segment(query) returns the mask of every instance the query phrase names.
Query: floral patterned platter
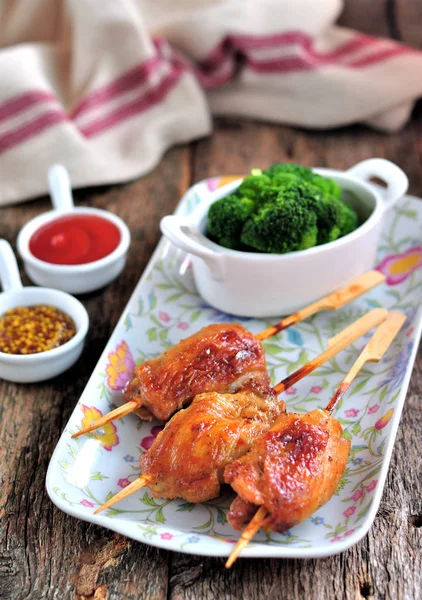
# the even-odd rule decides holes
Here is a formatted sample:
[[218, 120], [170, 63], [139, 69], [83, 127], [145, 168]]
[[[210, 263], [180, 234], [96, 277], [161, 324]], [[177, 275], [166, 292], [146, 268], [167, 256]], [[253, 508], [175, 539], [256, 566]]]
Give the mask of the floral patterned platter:
[[[227, 556], [238, 536], [227, 523], [226, 515], [232, 496], [229, 488], [217, 499], [197, 505], [180, 500], [153, 500], [147, 487], [99, 515], [93, 515], [93, 510], [138, 476], [138, 456], [150, 447], [161, 426], [157, 423], [141, 423], [134, 414], [106, 426], [98, 432], [72, 440], [71, 434], [122, 402], [122, 390], [134, 365], [159, 354], [182, 338], [211, 323], [237, 319], [208, 307], [195, 291], [188, 257], [162, 238], [113, 333], [58, 443], [48, 469], [47, 488], [50, 498], [62, 510], [78, 518], [104, 526], [147, 544], [177, 551], [203, 555]], [[367, 533], [378, 508], [422, 327], [421, 295], [422, 285], [422, 203], [416, 198], [404, 197], [389, 216], [379, 249], [378, 267], [387, 277], [386, 283], [337, 312], [321, 313], [265, 342], [268, 364], [273, 381], [278, 381], [323, 350], [329, 338], [372, 307], [396, 308], [407, 313], [407, 322], [382, 362], [370, 364], [364, 369], [336, 411], [346, 437], [353, 441], [347, 469], [333, 498], [309, 519], [281, 535], [259, 533], [241, 555], [251, 557], [320, 557], [340, 552], [354, 544]], [[283, 394], [289, 410], [301, 413], [326, 404], [364, 345], [361, 340]], [[218, 186], [226, 182], [224, 178], [214, 178], [200, 182], [189, 190], [178, 207], [178, 214], [187, 214]], [[244, 318], [239, 319], [256, 334], [270, 323]]]

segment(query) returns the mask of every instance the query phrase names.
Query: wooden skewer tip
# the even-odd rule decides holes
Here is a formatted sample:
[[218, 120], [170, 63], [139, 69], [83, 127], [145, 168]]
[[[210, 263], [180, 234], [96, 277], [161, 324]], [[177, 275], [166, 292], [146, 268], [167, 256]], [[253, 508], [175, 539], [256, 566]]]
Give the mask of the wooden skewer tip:
[[135, 401], [129, 401], [96, 420], [92, 422], [87, 426], [75, 433], [70, 437], [75, 438], [80, 436], [91, 432], [109, 423], [114, 420], [122, 417], [135, 411], [139, 407], [139, 403]]
[[143, 475], [122, 490], [116, 494], [109, 500], [104, 504], [95, 510], [93, 514], [97, 514], [110, 507], [121, 500], [129, 496], [140, 489], [148, 485], [151, 480], [151, 477], [147, 475]]
[[262, 505], [255, 514], [252, 519], [244, 530], [235, 547], [231, 553], [225, 565], [226, 568], [230, 568], [238, 558], [243, 548], [250, 542], [257, 532], [261, 526], [264, 520], [268, 513], [267, 509]]

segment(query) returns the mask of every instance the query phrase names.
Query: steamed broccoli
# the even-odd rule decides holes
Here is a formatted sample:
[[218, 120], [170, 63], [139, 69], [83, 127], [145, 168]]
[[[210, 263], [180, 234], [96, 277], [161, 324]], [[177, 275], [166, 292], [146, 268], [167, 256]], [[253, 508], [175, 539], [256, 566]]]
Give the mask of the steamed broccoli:
[[302, 181], [308, 182], [318, 187], [325, 196], [333, 196], [338, 199], [340, 199], [341, 193], [341, 189], [335, 181], [330, 178], [324, 177], [315, 173], [311, 169], [295, 163], [284, 163], [274, 165], [265, 170], [262, 174], [269, 177], [273, 183], [282, 182], [284, 178], [288, 177], [292, 178], [295, 177]]
[[318, 237], [317, 244], [319, 245], [333, 241], [343, 236], [357, 228], [358, 224], [358, 217], [355, 211], [341, 200], [333, 196], [322, 194], [321, 199], [311, 200], [309, 205], [315, 213], [317, 217]]
[[318, 231], [317, 244], [321, 244], [333, 241], [342, 235], [342, 226], [343, 204], [340, 199], [341, 193], [341, 189], [334, 180], [327, 178], [315, 173], [309, 168], [293, 163], [287, 163], [274, 165], [265, 170], [263, 174], [268, 176], [272, 181], [273, 185], [287, 186], [291, 182], [295, 180], [301, 183], [301, 189], [307, 189], [306, 199], [310, 209], [314, 211], [317, 217], [317, 225]]
[[315, 173], [312, 173], [312, 177], [308, 181], [317, 187], [318, 187], [327, 198], [328, 196], [333, 197], [338, 200], [340, 200], [341, 194], [341, 188], [333, 179], [325, 177]]
[[[321, 193], [320, 189], [311, 184], [308, 184], [309, 188], [315, 190], [315, 194], [307, 200], [307, 206], [315, 213], [317, 220], [318, 233], [317, 244], [327, 243], [333, 241], [339, 237], [341, 233], [341, 224], [342, 216], [341, 201], [331, 196], [326, 196]], [[316, 190], [320, 193], [317, 195]]]
[[281, 164], [276, 164], [264, 170], [263, 174], [267, 176], [272, 180], [276, 179], [278, 176], [283, 175], [289, 174], [297, 177], [303, 181], [308, 181], [310, 176], [314, 173], [312, 173], [311, 169], [295, 163], [279, 163]]
[[241, 240], [244, 244], [260, 251], [272, 253], [282, 253], [309, 248], [316, 245], [317, 239], [316, 215], [303, 204], [289, 197], [285, 198], [280, 197], [275, 203], [264, 205], [258, 213], [251, 216], [245, 223], [241, 236]]
[[208, 214], [208, 232], [213, 239], [222, 246], [233, 249], [237, 249], [241, 247], [240, 238], [242, 228], [248, 218], [252, 213], [254, 209], [254, 202], [248, 198], [235, 195], [230, 195], [219, 200], [211, 205]]
[[348, 234], [355, 230], [358, 226], [358, 216], [356, 212], [350, 206], [345, 203], [340, 201], [341, 210], [340, 229], [340, 237]]
[[255, 250], [276, 253], [283, 253], [307, 248], [332, 241], [354, 230], [358, 224], [358, 218], [354, 210], [341, 200], [341, 189], [334, 181], [314, 173], [308, 168], [292, 163], [274, 165], [263, 171], [255, 168], [233, 194], [214, 203], [208, 213], [208, 232], [211, 238], [221, 245], [232, 249]]
[[[327, 243], [336, 239], [340, 236], [342, 213], [341, 202], [332, 196], [326, 195], [322, 192], [320, 187], [315, 186], [313, 183], [296, 178], [296, 183], [290, 183], [287, 179], [282, 187], [279, 188], [279, 197], [288, 198], [300, 203], [315, 214], [318, 233], [317, 236], [317, 244]], [[275, 177], [281, 177], [280, 173]]]
[[239, 197], [245, 197], [250, 199], [256, 202], [259, 196], [264, 193], [267, 188], [271, 186], [271, 182], [270, 178], [265, 175], [259, 170], [253, 170], [251, 175], [247, 176], [242, 182], [236, 192]]

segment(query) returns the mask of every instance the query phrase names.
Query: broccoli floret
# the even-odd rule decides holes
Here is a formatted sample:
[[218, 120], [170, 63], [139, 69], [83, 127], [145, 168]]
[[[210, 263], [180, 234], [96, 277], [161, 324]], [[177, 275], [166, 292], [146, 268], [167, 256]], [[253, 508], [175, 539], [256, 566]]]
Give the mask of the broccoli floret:
[[290, 197], [284, 197], [281, 193], [274, 203], [265, 204], [257, 213], [252, 215], [246, 222], [242, 230], [241, 240], [245, 245], [264, 252], [275, 253], [282, 253], [309, 248], [315, 245], [317, 241], [317, 235], [316, 216], [314, 212], [309, 210], [305, 204]]
[[338, 199], [340, 199], [341, 193], [341, 189], [335, 181], [330, 178], [324, 177], [315, 173], [311, 169], [295, 163], [285, 163], [274, 165], [263, 171], [263, 174], [268, 176], [271, 180], [273, 184], [278, 185], [278, 181], [283, 182], [283, 178], [289, 177], [291, 179], [295, 177], [302, 181], [308, 182], [318, 187], [325, 196], [333, 196]]
[[332, 196], [323, 196], [317, 201], [310, 201], [308, 205], [315, 213], [317, 218], [318, 235], [317, 244], [319, 245], [333, 241], [343, 236], [357, 228], [358, 224], [358, 217], [355, 211], [349, 206], [342, 201]]
[[[341, 233], [341, 217], [342, 213], [341, 209], [340, 202], [333, 197], [327, 197], [319, 191], [319, 195], [312, 197], [308, 200], [307, 204], [310, 209], [314, 211], [317, 219], [318, 236], [317, 237], [317, 245], [333, 241], [339, 237]], [[316, 190], [315, 186], [309, 185], [310, 187]]]
[[353, 231], [358, 227], [359, 222], [357, 213], [348, 205], [340, 200], [341, 209], [340, 232], [340, 237], [344, 236]]
[[265, 192], [268, 187], [271, 186], [271, 182], [270, 178], [263, 174], [257, 169], [252, 171], [253, 174], [246, 177], [242, 182], [236, 192], [236, 195], [240, 197], [245, 197], [250, 199], [256, 202], [258, 196]]
[[[339, 235], [340, 212], [334, 202], [325, 201], [324, 196], [318, 188], [306, 182], [301, 182], [296, 178], [296, 184], [285, 181], [283, 186], [276, 188], [269, 188], [275, 192], [268, 199], [247, 222], [243, 228], [241, 239], [243, 243], [263, 251], [280, 253], [312, 247], [318, 243], [320, 238], [326, 241], [330, 241]], [[281, 172], [274, 177], [282, 177]], [[282, 231], [282, 241], [279, 235]], [[277, 189], [279, 194], [274, 194]]]
[[255, 203], [255, 210], [257, 210], [265, 204], [275, 202], [281, 192], [285, 192], [286, 188], [290, 188], [292, 184], [297, 185], [301, 183], [295, 175], [287, 173], [275, 176], [271, 183], [257, 188], [257, 192], [253, 199]]
[[297, 177], [302, 180], [306, 181], [310, 179], [313, 174], [311, 169], [295, 163], [283, 163], [279, 164], [276, 164], [264, 170], [263, 174], [267, 176], [272, 180], [276, 178], [281, 175], [289, 174]]
[[208, 213], [208, 232], [211, 238], [219, 244], [225, 247], [238, 250], [241, 246], [240, 239], [242, 228], [247, 219], [252, 213], [254, 209], [254, 202], [248, 198], [244, 197], [241, 198], [236, 195], [230, 195], [219, 200], [212, 204]]
[[266, 204], [271, 204], [275, 202], [280, 194], [281, 190], [280, 186], [272, 185], [262, 189], [257, 195], [255, 201], [255, 211]]
[[296, 184], [297, 185], [303, 183], [303, 180], [300, 180], [295, 174], [291, 173], [279, 173], [274, 176], [271, 180], [271, 187], [266, 189], [265, 191], [269, 189], [276, 188], [279, 190], [283, 188], [292, 184]]
[[317, 238], [317, 245], [333, 241], [341, 236], [342, 210], [342, 202], [334, 197], [323, 192], [319, 186], [315, 186], [312, 182], [306, 181], [300, 183], [295, 186], [290, 186], [287, 188], [289, 195], [294, 197], [305, 205], [310, 210], [314, 212], [316, 216], [318, 233]]
[[319, 245], [333, 241], [354, 230], [358, 225], [358, 217], [354, 210], [342, 201], [332, 196], [326, 196], [322, 194], [321, 198], [316, 201], [311, 200], [308, 204], [316, 214], [317, 218], [318, 235], [317, 244]]
[[319, 188], [323, 194], [327, 197], [333, 197], [340, 201], [341, 193], [341, 188], [333, 179], [313, 173], [312, 174], [308, 181], [312, 184]]

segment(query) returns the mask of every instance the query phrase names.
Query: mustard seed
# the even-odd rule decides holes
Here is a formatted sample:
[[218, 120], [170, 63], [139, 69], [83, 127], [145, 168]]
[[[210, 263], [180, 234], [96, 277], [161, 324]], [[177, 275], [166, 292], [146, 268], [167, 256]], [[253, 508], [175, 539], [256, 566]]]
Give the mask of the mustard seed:
[[36, 305], [25, 307], [17, 307], [8, 311], [0, 316], [0, 352], [11, 354], [30, 354], [47, 351], [64, 344], [76, 334], [76, 328], [72, 319], [64, 312], [52, 306], [46, 305]]

